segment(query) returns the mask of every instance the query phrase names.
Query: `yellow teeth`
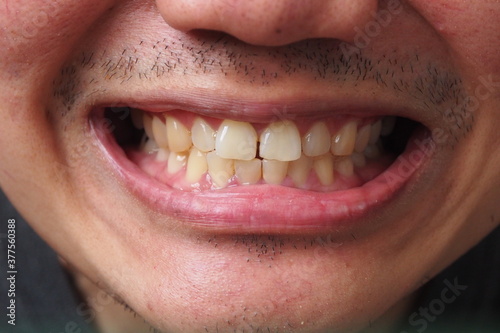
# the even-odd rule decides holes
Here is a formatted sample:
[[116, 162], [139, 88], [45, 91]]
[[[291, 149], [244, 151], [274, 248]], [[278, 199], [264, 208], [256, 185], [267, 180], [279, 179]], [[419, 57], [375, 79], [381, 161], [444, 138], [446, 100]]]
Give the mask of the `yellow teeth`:
[[202, 176], [207, 172], [208, 168], [206, 154], [200, 151], [196, 147], [192, 147], [189, 155], [187, 163], [186, 176], [186, 180], [191, 183], [195, 183], [199, 181]]
[[256, 184], [262, 177], [262, 161], [259, 159], [253, 159], [249, 161], [244, 161], [238, 160], [234, 161], [235, 174], [241, 184]]
[[329, 130], [324, 122], [316, 122], [309, 130], [304, 136], [302, 140], [302, 145], [303, 153], [307, 156], [312, 157], [319, 156], [325, 154], [330, 151], [331, 140], [331, 136]]
[[263, 178], [266, 183], [270, 184], [274, 184], [278, 185], [282, 183], [286, 176], [288, 167], [288, 162], [274, 160], [270, 160], [264, 159], [262, 162], [262, 168]]
[[355, 151], [360, 153], [364, 151], [368, 144], [370, 139], [370, 135], [371, 127], [370, 125], [366, 125], [361, 128], [357, 134], [355, 144]]
[[232, 160], [222, 158], [215, 153], [217, 152], [211, 152], [207, 154], [208, 171], [214, 185], [219, 188], [223, 188], [227, 186], [229, 181], [233, 177], [234, 173], [234, 161]]
[[288, 175], [292, 180], [297, 187], [303, 187], [306, 183], [312, 167], [313, 162], [312, 158], [308, 157], [303, 154], [298, 160], [293, 161], [289, 162], [288, 171]]
[[191, 130], [192, 134], [192, 141], [194, 146], [199, 150], [203, 152], [207, 152], [215, 150], [215, 137], [216, 133], [211, 126], [206, 123], [203, 119], [198, 117], [194, 122]]
[[223, 158], [230, 159], [246, 160], [246, 161], [254, 159], [256, 157], [257, 145], [257, 134], [253, 126], [249, 123], [230, 120], [224, 120], [219, 127], [216, 138], [215, 148], [218, 155]]
[[175, 117], [166, 116], [166, 126], [168, 142], [169, 147], [170, 151], [175, 152], [183, 152], [188, 151], [192, 144], [191, 136], [189, 132], [185, 126], [179, 121]]
[[327, 186], [333, 184], [334, 176], [334, 167], [333, 156], [330, 154], [326, 154], [322, 156], [315, 159], [313, 163], [313, 167], [319, 180], [322, 185]]
[[301, 152], [301, 141], [299, 132], [295, 124], [289, 120], [285, 120], [272, 123], [263, 131], [260, 137], [260, 142], [259, 153], [262, 158], [271, 160], [284, 161], [292, 161], [300, 158]]
[[355, 168], [363, 168], [367, 163], [367, 159], [374, 159], [381, 156], [380, 136], [390, 134], [394, 127], [395, 117], [385, 118], [358, 128], [360, 122], [353, 119], [334, 131], [330, 129], [325, 121], [314, 122], [301, 137], [297, 127], [291, 120], [283, 120], [272, 123], [260, 131], [260, 137], [251, 123], [231, 120], [223, 120], [217, 129], [212, 128], [207, 121], [197, 116], [189, 129], [175, 117], [165, 113], [164, 117], [152, 117], [145, 113], [139, 114], [132, 109], [132, 121], [138, 129], [141, 125], [146, 133], [141, 143], [140, 150], [149, 154], [156, 153], [155, 161], [166, 163], [166, 172], [171, 176], [185, 169], [185, 181], [193, 185], [211, 181], [213, 188], [224, 188], [234, 181], [242, 185], [257, 184], [262, 180], [269, 184], [282, 184], [287, 177], [299, 188], [306, 188], [309, 177], [314, 173], [322, 186], [331, 186], [334, 182], [336, 173], [343, 177], [352, 177], [355, 173]]
[[332, 154], [338, 156], [347, 156], [353, 153], [356, 141], [357, 127], [356, 122], [352, 121], [346, 124], [340, 129], [336, 135], [332, 136], [331, 149]]

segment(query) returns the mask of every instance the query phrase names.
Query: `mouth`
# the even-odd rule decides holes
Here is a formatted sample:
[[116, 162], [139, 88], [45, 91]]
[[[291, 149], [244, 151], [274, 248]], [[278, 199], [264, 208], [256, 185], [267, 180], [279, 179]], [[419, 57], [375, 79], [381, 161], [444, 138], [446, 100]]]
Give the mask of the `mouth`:
[[418, 172], [432, 157], [432, 153], [418, 154], [419, 159], [411, 158], [422, 146], [415, 143], [431, 139], [431, 131], [424, 125], [414, 120], [380, 112], [326, 112], [313, 116], [302, 113], [288, 113], [264, 112], [244, 115], [223, 111], [206, 111], [177, 106], [155, 107], [135, 104], [115, 107], [105, 105], [94, 108], [90, 117], [93, 130], [99, 141], [103, 151], [123, 183], [151, 209], [194, 227], [240, 233], [290, 233], [350, 228], [367, 220], [376, 210], [385, 208], [412, 182], [416, 181]]

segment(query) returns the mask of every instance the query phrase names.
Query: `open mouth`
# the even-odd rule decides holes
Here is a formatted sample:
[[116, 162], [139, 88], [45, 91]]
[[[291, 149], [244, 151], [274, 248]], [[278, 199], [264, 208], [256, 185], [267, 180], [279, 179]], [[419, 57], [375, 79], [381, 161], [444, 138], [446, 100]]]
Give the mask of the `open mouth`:
[[[304, 117], [285, 118], [279, 117], [263, 122], [252, 122], [209, 116], [175, 108], [158, 112], [126, 107], [103, 107], [95, 110], [92, 117], [96, 133], [108, 154], [116, 163], [133, 190], [160, 211], [198, 225], [223, 228], [241, 228], [246, 231], [275, 231], [336, 226], [358, 217], [389, 200], [411, 177], [425, 159], [407, 166], [403, 176], [398, 170], [406, 155], [417, 148], [412, 139], [429, 137], [430, 132], [420, 123], [404, 118], [392, 116], [374, 116], [364, 117], [338, 114], [320, 119]], [[113, 126], [112, 132], [102, 127], [103, 119]]]

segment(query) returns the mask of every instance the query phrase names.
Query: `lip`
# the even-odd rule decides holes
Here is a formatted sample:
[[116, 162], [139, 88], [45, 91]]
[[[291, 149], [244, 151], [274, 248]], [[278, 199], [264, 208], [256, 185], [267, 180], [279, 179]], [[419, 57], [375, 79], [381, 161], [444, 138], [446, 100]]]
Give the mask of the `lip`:
[[[426, 134], [424, 130], [418, 131], [410, 140], [405, 150], [389, 168], [372, 180], [359, 187], [346, 190], [326, 193], [307, 191], [276, 185], [262, 185], [239, 186], [216, 190], [200, 192], [185, 192], [170, 187], [150, 177], [129, 159], [102, 122], [96, 112], [90, 112], [90, 125], [91, 131], [106, 160], [120, 182], [146, 206], [170, 219], [174, 219], [188, 227], [227, 233], [273, 233], [286, 234], [319, 233], [342, 229], [351, 230], [370, 225], [370, 216], [381, 210], [388, 209], [392, 202], [409, 187], [418, 181], [419, 170], [424, 169], [433, 154], [423, 154], [423, 158], [415, 163], [407, 163], [407, 155], [419, 148], [414, 144], [419, 135], [422, 139]], [[176, 103], [132, 103], [133, 107], [150, 111], [164, 111], [167, 106], [180, 108], [186, 106]], [[261, 107], [260, 110], [268, 110], [261, 114], [255, 113], [251, 118], [257, 117], [260, 121], [269, 120], [276, 116], [269, 107]], [[364, 116], [382, 115], [382, 110], [369, 112], [364, 109]], [[244, 115], [235, 119], [239, 120], [243, 119], [248, 120], [248, 116]], [[256, 105], [245, 109], [259, 109]], [[288, 110], [299, 109], [296, 105]], [[202, 108], [201, 114], [209, 112]], [[348, 114], [363, 114], [359, 111]]]

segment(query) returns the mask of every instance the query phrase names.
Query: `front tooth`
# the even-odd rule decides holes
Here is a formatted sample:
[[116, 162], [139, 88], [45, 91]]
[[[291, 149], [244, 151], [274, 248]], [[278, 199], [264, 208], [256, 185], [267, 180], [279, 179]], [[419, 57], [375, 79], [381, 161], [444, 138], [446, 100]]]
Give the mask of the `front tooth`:
[[216, 152], [218, 156], [228, 159], [247, 160], [251, 160], [256, 157], [257, 145], [257, 134], [251, 123], [228, 120], [224, 120], [219, 127], [216, 138], [215, 145]]
[[184, 125], [174, 117], [166, 116], [166, 126], [168, 143], [170, 151], [175, 152], [184, 152], [188, 151], [192, 144], [191, 137], [190, 133]]
[[262, 168], [263, 178], [267, 184], [281, 184], [285, 178], [287, 173], [288, 166], [288, 162], [275, 160], [270, 160], [264, 159], [262, 162]]
[[152, 130], [155, 140], [157, 143], [159, 147], [164, 148], [168, 147], [167, 135], [166, 131], [166, 127], [162, 120], [157, 117], [153, 117], [152, 124]]
[[208, 167], [206, 154], [200, 151], [196, 147], [192, 147], [189, 155], [187, 163], [186, 176], [186, 180], [191, 183], [194, 183], [199, 181], [203, 174], [207, 173]]
[[131, 109], [131, 119], [133, 124], [135, 128], [139, 129], [143, 129], [144, 128], [143, 117], [143, 112], [137, 109]]
[[294, 123], [288, 120], [283, 121], [278, 121], [271, 124], [263, 131], [260, 137], [260, 142], [259, 153], [262, 158], [283, 161], [291, 161], [299, 159], [301, 155], [301, 141], [299, 132]]
[[334, 178], [334, 167], [333, 156], [330, 154], [326, 154], [321, 157], [314, 160], [313, 167], [315, 171], [318, 178], [322, 185], [327, 186], [333, 184]]
[[194, 122], [191, 130], [192, 134], [192, 141], [194, 146], [203, 152], [207, 152], [211, 151], [215, 149], [215, 132], [210, 125], [203, 120], [204, 119], [197, 117]]
[[331, 151], [333, 155], [340, 156], [347, 156], [352, 154], [353, 152], [356, 140], [357, 126], [356, 122], [352, 121], [343, 126], [336, 134], [332, 136]]
[[302, 145], [303, 153], [307, 156], [313, 157], [318, 156], [325, 154], [330, 151], [331, 138], [329, 130], [324, 122], [316, 122], [309, 130], [304, 136], [302, 140]]
[[360, 153], [364, 151], [367, 146], [369, 142], [370, 138], [371, 125], [365, 125], [358, 131], [355, 144], [355, 151]]
[[247, 161], [235, 160], [234, 163], [235, 172], [236, 176], [241, 184], [255, 184], [261, 179], [262, 175], [262, 163], [260, 159], [252, 159], [254, 160]]
[[153, 139], [154, 137], [152, 129], [152, 117], [145, 113], [143, 115], [143, 121], [144, 129], [147, 135], [150, 139]]
[[293, 181], [296, 186], [301, 187], [305, 185], [311, 170], [313, 162], [311, 158], [306, 156], [304, 154], [297, 160], [289, 162], [288, 170], [287, 174]]
[[381, 136], [386, 136], [390, 135], [393, 131], [395, 126], [396, 121], [396, 117], [390, 116], [383, 118], [381, 130]]
[[213, 183], [216, 187], [223, 188], [227, 186], [229, 181], [234, 174], [234, 161], [222, 158], [214, 151], [207, 154], [208, 171]]
[[380, 138], [381, 131], [382, 127], [382, 122], [383, 121], [379, 120], [373, 124], [371, 128], [371, 131], [369, 143], [371, 145], [375, 144]]
[[335, 170], [336, 170], [343, 176], [347, 177], [351, 177], [354, 173], [354, 168], [353, 163], [351, 157], [342, 157], [335, 161]]
[[169, 154], [167, 168], [168, 173], [173, 174], [177, 173], [179, 171], [186, 165], [187, 161], [188, 154], [186, 152], [180, 153], [172, 152]]

